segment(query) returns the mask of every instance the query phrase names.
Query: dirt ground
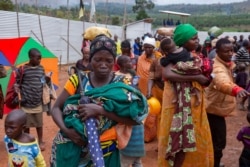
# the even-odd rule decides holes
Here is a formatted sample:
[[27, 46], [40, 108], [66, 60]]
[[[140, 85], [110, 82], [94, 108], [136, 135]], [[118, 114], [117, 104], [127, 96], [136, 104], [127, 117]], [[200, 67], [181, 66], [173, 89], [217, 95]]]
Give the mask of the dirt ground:
[[[242, 143], [241, 143], [236, 140], [236, 136], [238, 132], [241, 127], [247, 125], [247, 122], [245, 118], [246, 116], [246, 112], [242, 111], [238, 111], [237, 116], [233, 117], [230, 117], [226, 118], [227, 124], [227, 144], [222, 161], [225, 165], [225, 167], [238, 167], [238, 159], [240, 155], [242, 148]], [[51, 117], [44, 113], [44, 140], [46, 144], [46, 150], [42, 152], [43, 155], [47, 164], [48, 167], [49, 165], [50, 150], [52, 142], [52, 141], [58, 129]], [[157, 165], [157, 154], [156, 150], [157, 146], [157, 141], [155, 140], [154, 142], [148, 143], [145, 144], [146, 148], [146, 155], [142, 160], [144, 167], [156, 167]], [[7, 155], [3, 141], [4, 133], [4, 125], [3, 120], [0, 120], [0, 156], [1, 160], [0, 167], [6, 167], [7, 165]], [[59, 94], [65, 82], [68, 77], [67, 72], [67, 67], [62, 67], [60, 71], [59, 80], [60, 84], [60, 88], [57, 90], [58, 94]], [[35, 135], [36, 137], [36, 133], [35, 129], [31, 129], [31, 134]]]

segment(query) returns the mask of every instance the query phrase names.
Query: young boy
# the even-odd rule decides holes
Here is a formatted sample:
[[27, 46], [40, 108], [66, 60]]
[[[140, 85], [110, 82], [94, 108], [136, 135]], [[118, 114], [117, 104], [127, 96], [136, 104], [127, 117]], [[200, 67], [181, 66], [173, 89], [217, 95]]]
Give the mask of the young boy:
[[[35, 48], [33, 48], [29, 50], [28, 54], [29, 58], [29, 62], [23, 66], [23, 76], [21, 85], [16, 85], [18, 91], [22, 92], [21, 93], [21, 108], [27, 115], [27, 119], [25, 132], [29, 134], [29, 128], [34, 127], [35, 127], [37, 132], [39, 145], [41, 150], [45, 150], [45, 144], [43, 141], [43, 103], [42, 99], [43, 95], [43, 86], [46, 82], [45, 78], [45, 74], [43, 66], [40, 65], [41, 59], [41, 55], [40, 51]], [[21, 76], [17, 76], [17, 82], [20, 77]]]
[[[242, 151], [241, 155], [239, 159], [239, 167], [245, 167], [250, 166], [250, 158], [249, 160], [250, 154], [250, 127], [249, 125], [244, 127], [239, 131], [239, 132], [237, 136], [237, 139], [243, 143], [244, 147]], [[248, 112], [247, 115], [247, 120], [250, 125], [250, 112]]]
[[[238, 72], [236, 76], [235, 83], [242, 88], [246, 89], [247, 79], [247, 75], [246, 68], [245, 64], [242, 63], [238, 65]], [[244, 97], [246, 98], [243, 98], [239, 105], [239, 110], [243, 110], [243, 111], [247, 110], [244, 106], [244, 104], [248, 97]]]
[[5, 130], [6, 136], [5, 134], [4, 140], [6, 147], [6, 148], [8, 155], [8, 166], [11, 167], [21, 166], [30, 167], [43, 167], [47, 166], [42, 155], [37, 141], [34, 137], [29, 134], [25, 133], [24, 132], [26, 121], [27, 118], [26, 113], [19, 109], [15, 109], [17, 110], [12, 110], [7, 116], [5, 120]]
[[[142, 167], [141, 157], [145, 156], [144, 139], [144, 127], [142, 123], [141, 125], [137, 125], [132, 127], [132, 130], [130, 138], [126, 147], [125, 148], [120, 150], [120, 154], [121, 160], [120, 158], [121, 163], [121, 167], [128, 167], [132, 164], [132, 167]], [[132, 63], [130, 57], [123, 55], [124, 56], [120, 56], [117, 60], [117, 64], [119, 65], [120, 70], [116, 72], [116, 74], [121, 75], [123, 75], [130, 80], [129, 82], [131, 86], [137, 87], [138, 81], [135, 75], [135, 71], [132, 68]]]

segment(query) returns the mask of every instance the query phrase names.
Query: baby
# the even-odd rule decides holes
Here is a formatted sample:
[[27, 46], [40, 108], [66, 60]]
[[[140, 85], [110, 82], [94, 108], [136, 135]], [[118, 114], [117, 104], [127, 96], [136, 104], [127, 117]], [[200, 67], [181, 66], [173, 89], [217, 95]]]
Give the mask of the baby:
[[40, 150], [39, 145], [36, 139], [32, 136], [30, 134], [24, 133], [25, 126], [27, 117], [26, 118], [26, 113], [19, 109], [15, 109], [10, 112], [7, 116], [5, 120], [5, 130], [6, 136], [5, 134], [4, 140], [6, 147], [6, 148], [8, 155], [8, 166], [16, 166], [35, 167], [33, 166], [40, 167], [46, 167], [46, 164]]
[[[177, 47], [172, 39], [168, 38], [166, 38], [162, 40], [161, 45], [161, 49], [164, 53], [166, 56], [162, 58], [161, 59], [161, 65], [165, 67], [166, 66], [171, 63], [172, 64], [174, 64], [172, 71], [179, 74], [184, 75], [194, 75], [201, 74], [202, 72], [202, 62], [201, 58], [197, 57], [192, 57], [190, 53], [185, 49], [182, 47]], [[197, 98], [196, 103], [196, 105], [199, 105], [201, 101], [200, 96], [198, 89], [197, 89], [193, 87], [191, 82], [183, 82], [181, 87], [183, 88], [188, 87], [191, 89], [191, 93], [194, 93]], [[173, 85], [178, 95], [178, 90], [177, 86], [178, 86], [176, 82], [173, 82]], [[177, 99], [174, 99], [173, 102], [177, 102]]]

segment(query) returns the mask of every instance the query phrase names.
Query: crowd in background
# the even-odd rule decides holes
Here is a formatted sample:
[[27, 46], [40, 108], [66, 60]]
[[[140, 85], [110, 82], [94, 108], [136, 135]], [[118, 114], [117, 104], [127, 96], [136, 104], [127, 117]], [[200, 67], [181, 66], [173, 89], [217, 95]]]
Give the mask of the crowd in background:
[[[209, 34], [205, 41], [199, 41], [198, 32], [191, 24], [181, 24], [177, 21], [175, 30], [166, 34], [154, 34], [147, 33], [140, 37], [135, 37], [133, 42], [127, 39], [120, 41], [117, 35], [112, 38], [106, 30], [100, 29], [99, 35], [96, 28], [92, 34], [98, 34], [91, 38], [83, 38], [81, 51], [83, 57], [76, 62], [75, 66], [69, 68], [69, 78], [65, 84], [62, 92], [56, 100], [50, 113], [55, 123], [60, 129], [53, 142], [51, 154], [50, 165], [55, 167], [68, 166], [87, 166], [126, 167], [130, 166], [139, 167], [143, 166], [141, 159], [146, 154], [144, 144], [156, 139], [158, 144], [156, 151], [158, 155], [158, 167], [165, 167], [172, 166], [176, 167], [189, 166], [222, 167], [221, 159], [223, 155], [223, 150], [226, 146], [226, 117], [235, 113], [236, 104], [240, 110], [250, 110], [250, 34], [247, 40], [241, 35], [238, 40], [236, 36], [216, 36]], [[13, 147], [21, 147], [19, 143], [30, 143], [19, 151], [18, 156], [25, 156], [25, 149], [38, 149], [38, 151], [30, 151], [33, 155], [22, 161], [28, 164], [36, 163], [42, 166], [46, 166], [41, 151], [45, 150], [42, 127], [43, 122], [41, 114], [43, 110], [42, 93], [43, 84], [39, 81], [44, 75], [44, 68], [40, 66], [41, 56], [39, 50], [33, 48], [29, 52], [29, 63], [25, 65], [24, 72], [25, 76], [23, 86], [17, 85], [18, 90], [28, 102], [21, 101], [21, 110], [13, 110], [7, 117], [5, 121], [6, 135], [5, 140], [10, 162], [16, 152]], [[244, 146], [242, 153], [239, 157], [239, 166], [249, 165], [250, 147], [250, 128], [247, 126], [242, 128], [237, 136], [238, 140], [243, 142]], [[156, 114], [150, 103], [154, 97], [159, 103], [162, 110]], [[28, 135], [30, 127], [36, 127], [38, 135], [38, 140]], [[28, 82], [32, 82], [37, 93], [21, 90], [28, 86]], [[163, 23], [167, 25], [173, 24], [169, 19]], [[247, 115], [247, 120], [250, 121], [250, 111]], [[34, 105], [33, 100], [40, 99]], [[29, 81], [34, 75], [35, 79]], [[248, 106], [244, 107], [247, 100]], [[18, 130], [13, 132], [13, 127]], [[20, 120], [18, 124], [15, 120]]]

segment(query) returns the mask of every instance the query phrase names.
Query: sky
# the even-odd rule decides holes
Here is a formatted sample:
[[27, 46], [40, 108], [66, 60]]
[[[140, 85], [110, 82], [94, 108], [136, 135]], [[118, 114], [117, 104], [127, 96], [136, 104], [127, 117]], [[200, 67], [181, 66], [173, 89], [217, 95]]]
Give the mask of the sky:
[[176, 4], [183, 4], [181, 3], [186, 4], [206, 4], [221, 3], [227, 3], [240, 2], [247, 1], [245, 0], [154, 0], [155, 3], [159, 5], [163, 5]]

